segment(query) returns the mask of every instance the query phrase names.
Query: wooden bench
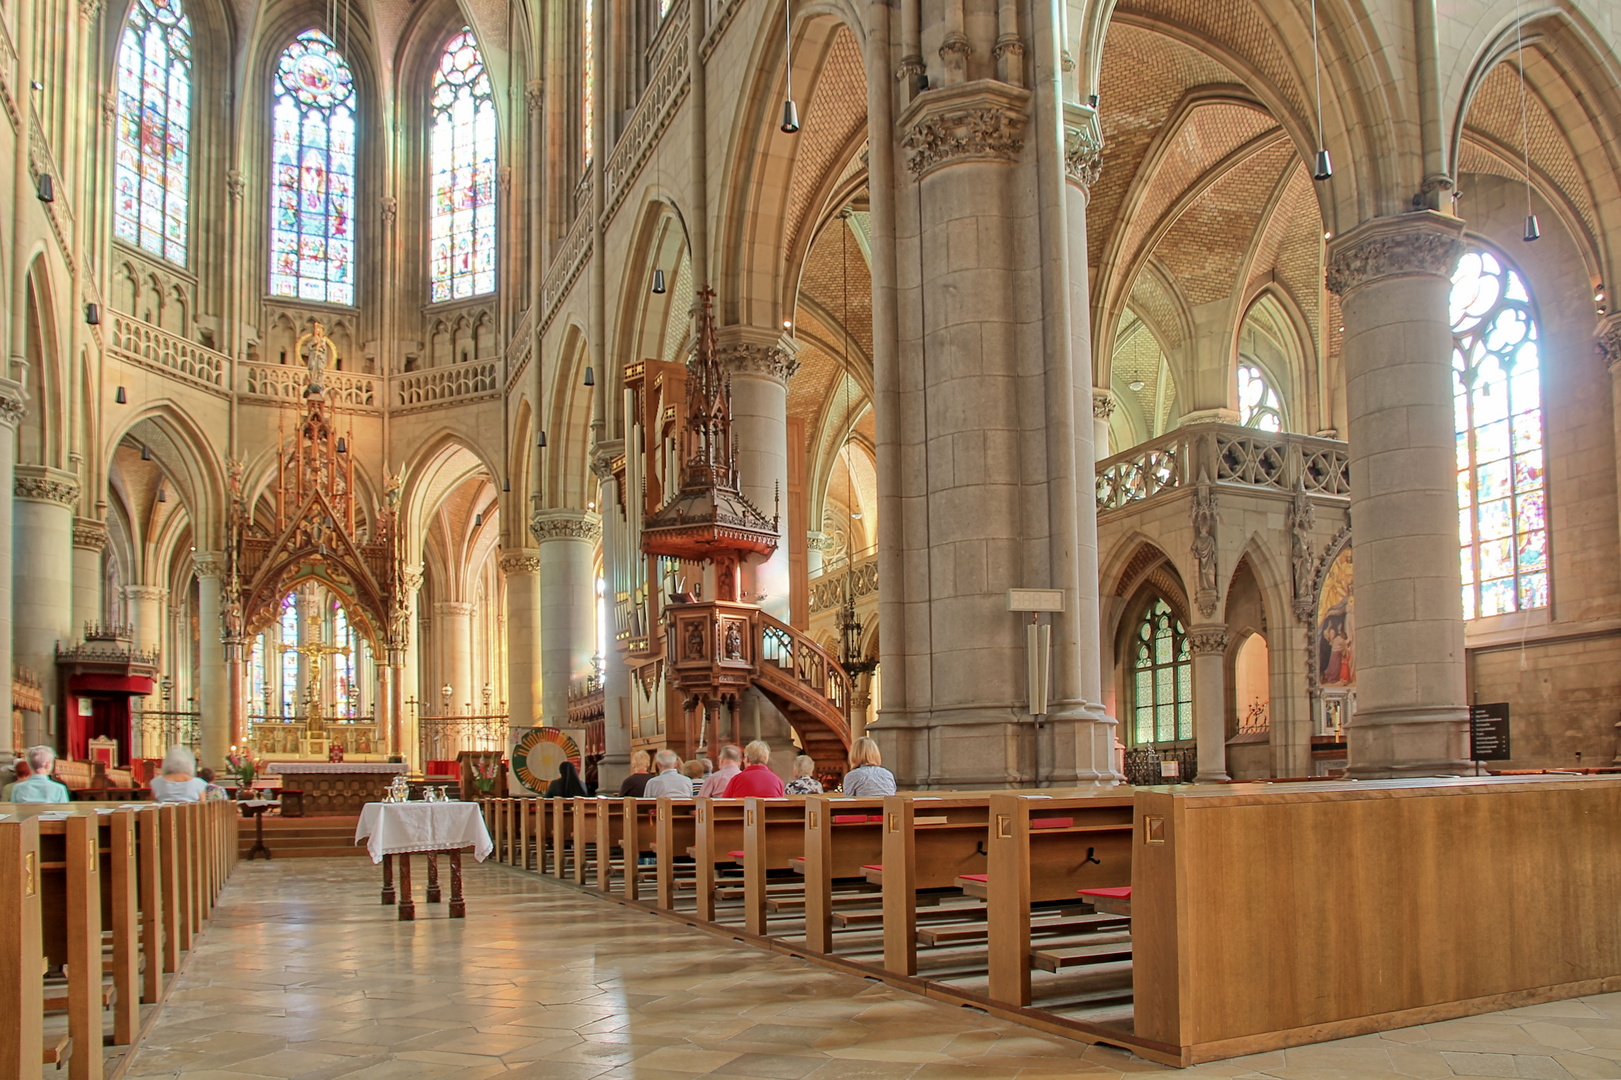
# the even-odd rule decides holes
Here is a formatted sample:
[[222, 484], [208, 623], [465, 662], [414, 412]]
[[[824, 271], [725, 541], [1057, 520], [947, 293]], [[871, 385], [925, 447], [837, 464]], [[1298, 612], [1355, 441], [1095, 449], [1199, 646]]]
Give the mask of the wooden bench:
[[[890, 796], [883, 801], [884, 824], [881, 869], [876, 876], [883, 888], [884, 965], [889, 972], [909, 976], [917, 975], [918, 917], [918, 890], [937, 890], [956, 887], [963, 876], [985, 873], [989, 824], [989, 795], [954, 797]], [[973, 940], [976, 934], [957, 935], [956, 941]], [[945, 937], [929, 943], [946, 944]]]
[[835, 882], [866, 881], [864, 867], [882, 863], [883, 798], [848, 798], [824, 795], [806, 796], [803, 872], [805, 883], [805, 948], [820, 953], [832, 953], [833, 893]]
[[767, 912], [768, 882], [772, 871], [802, 870], [805, 845], [806, 802], [800, 797], [772, 798], [749, 797], [744, 799], [744, 860], [744, 922], [748, 933], [767, 936]]
[[742, 851], [744, 843], [744, 799], [698, 798], [694, 800], [695, 807], [693, 845], [688, 851], [695, 862], [697, 918], [711, 922], [716, 920], [716, 866], [738, 865], [742, 858], [732, 853]]
[[621, 803], [619, 844], [623, 867], [621, 892], [625, 899], [635, 901], [640, 899], [640, 876], [643, 856], [656, 856], [657, 814], [657, 800], [626, 797]]
[[691, 850], [696, 844], [697, 822], [696, 800], [660, 797], [657, 802], [654, 848], [656, 857], [657, 903], [659, 907], [672, 911], [676, 910], [678, 884], [683, 882]]
[[573, 815], [571, 798], [556, 797], [544, 800], [547, 804], [552, 838], [552, 850], [551, 873], [560, 880], [569, 876], [569, 864], [577, 854], [572, 844], [572, 821]]
[[1130, 961], [1131, 943], [1119, 917], [1103, 915], [1075, 927], [1087, 940], [1080, 944], [1047, 946], [1031, 951], [1032, 904], [1075, 900], [1080, 889], [1131, 885], [1133, 797], [1113, 795], [1069, 798], [1043, 798], [1020, 794], [991, 795], [987, 872], [989, 996], [997, 1002], [1023, 1007], [1031, 1005], [1031, 970], [1053, 971], [1085, 965]]

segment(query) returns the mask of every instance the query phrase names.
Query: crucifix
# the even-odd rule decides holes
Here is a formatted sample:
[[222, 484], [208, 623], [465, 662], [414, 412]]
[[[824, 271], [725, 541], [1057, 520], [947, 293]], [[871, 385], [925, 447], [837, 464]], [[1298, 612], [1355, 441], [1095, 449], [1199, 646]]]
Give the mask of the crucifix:
[[278, 647], [282, 653], [295, 652], [308, 659], [310, 667], [304, 696], [306, 711], [307, 733], [318, 736], [323, 730], [322, 716], [321, 673], [322, 661], [326, 656], [335, 655], [349, 656], [350, 650], [349, 645], [337, 646], [328, 644], [323, 640], [321, 615], [317, 613], [309, 616], [307, 620], [309, 641], [302, 645], [291, 645], [283, 644]]

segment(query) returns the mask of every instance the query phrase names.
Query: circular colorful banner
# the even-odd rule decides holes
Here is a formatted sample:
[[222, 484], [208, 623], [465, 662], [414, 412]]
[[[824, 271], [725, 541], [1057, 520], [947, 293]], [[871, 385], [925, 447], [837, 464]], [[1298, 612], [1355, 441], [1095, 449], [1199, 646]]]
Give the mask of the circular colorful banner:
[[510, 755], [511, 768], [519, 783], [535, 794], [543, 794], [552, 779], [557, 776], [559, 765], [565, 761], [572, 762], [578, 770], [582, 764], [582, 755], [578, 744], [572, 736], [560, 729], [550, 727], [528, 728], [517, 738]]

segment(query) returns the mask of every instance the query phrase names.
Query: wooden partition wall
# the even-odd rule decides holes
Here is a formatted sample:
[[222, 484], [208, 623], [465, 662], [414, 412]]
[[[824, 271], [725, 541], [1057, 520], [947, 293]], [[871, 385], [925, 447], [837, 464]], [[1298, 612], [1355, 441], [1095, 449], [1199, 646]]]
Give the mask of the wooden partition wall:
[[1135, 1034], [1180, 1049], [1185, 1064], [1621, 988], [1621, 778], [1516, 778], [1379, 781], [1325, 785], [1239, 785], [1140, 790], [1136, 793], [1132, 868]]

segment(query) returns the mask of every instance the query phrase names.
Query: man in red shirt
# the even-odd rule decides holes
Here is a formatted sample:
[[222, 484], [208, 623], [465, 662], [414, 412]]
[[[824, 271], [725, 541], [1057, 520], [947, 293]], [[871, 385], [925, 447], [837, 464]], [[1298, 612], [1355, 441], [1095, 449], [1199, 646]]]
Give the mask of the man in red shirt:
[[748, 743], [743, 752], [745, 768], [732, 779], [725, 790], [724, 797], [729, 798], [756, 797], [782, 797], [784, 793], [784, 782], [769, 768], [770, 748], [766, 741], [756, 740]]

